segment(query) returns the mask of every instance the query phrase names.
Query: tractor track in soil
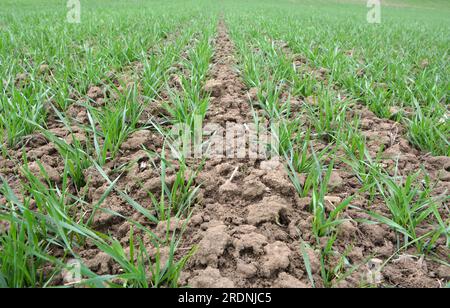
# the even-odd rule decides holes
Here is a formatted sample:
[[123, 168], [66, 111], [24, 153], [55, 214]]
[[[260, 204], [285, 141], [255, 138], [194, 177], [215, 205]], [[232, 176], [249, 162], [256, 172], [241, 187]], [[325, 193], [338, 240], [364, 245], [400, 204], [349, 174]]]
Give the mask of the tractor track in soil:
[[[299, 200], [280, 161], [256, 158], [252, 159], [247, 154], [245, 158], [214, 158], [207, 160], [203, 169], [197, 178], [197, 182], [202, 183], [201, 202], [197, 205], [189, 227], [185, 232], [186, 246], [198, 245], [198, 250], [189, 263], [182, 276], [182, 283], [195, 287], [304, 287], [308, 285], [305, 279], [298, 244], [295, 240], [296, 224], [307, 216], [306, 212], [299, 210]], [[235, 68], [236, 63], [234, 57], [235, 50], [224, 21], [220, 19], [215, 45], [215, 52], [209, 80], [206, 85], [212, 96], [205, 122], [205, 127], [210, 123], [221, 125], [218, 130], [221, 134], [226, 127], [253, 123], [248, 92]], [[231, 144], [226, 142], [225, 151], [229, 150]]]

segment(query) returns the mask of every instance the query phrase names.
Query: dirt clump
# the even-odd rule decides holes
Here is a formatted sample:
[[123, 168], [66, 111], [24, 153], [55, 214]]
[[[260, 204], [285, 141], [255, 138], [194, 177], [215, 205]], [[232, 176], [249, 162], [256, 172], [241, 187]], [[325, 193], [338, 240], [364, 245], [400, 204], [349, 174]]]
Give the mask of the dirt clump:
[[227, 228], [224, 224], [217, 222], [209, 222], [212, 226], [207, 229], [202, 239], [199, 244], [198, 250], [194, 258], [195, 262], [202, 265], [209, 265], [213, 267], [217, 267], [219, 262], [219, 258], [223, 255], [227, 246], [231, 244], [231, 237], [227, 233]]
[[275, 282], [274, 287], [277, 288], [308, 288], [308, 285], [296, 278], [284, 272], [282, 272], [278, 275], [278, 279]]
[[288, 268], [290, 263], [290, 259], [291, 251], [287, 245], [283, 242], [277, 241], [266, 246], [265, 249], [266, 255], [265, 255], [261, 270], [264, 277], [268, 277], [272, 276], [276, 272]]
[[201, 270], [196, 272], [197, 276], [193, 277], [194, 278], [189, 279], [189, 285], [195, 288], [234, 288], [235, 286], [233, 282], [229, 279], [222, 276], [221, 277], [220, 270], [209, 267], [208, 266], [205, 270]]
[[261, 202], [250, 205], [248, 208], [247, 223], [257, 226], [263, 223], [268, 222], [276, 223], [280, 220], [281, 211], [285, 211], [290, 207], [284, 200], [278, 197], [265, 197]]
[[54, 183], [58, 183], [61, 181], [61, 177], [59, 172], [53, 167], [46, 163], [42, 161], [39, 163], [35, 161], [31, 162], [28, 166], [28, 170], [32, 173], [31, 174], [45, 183], [47, 179]]

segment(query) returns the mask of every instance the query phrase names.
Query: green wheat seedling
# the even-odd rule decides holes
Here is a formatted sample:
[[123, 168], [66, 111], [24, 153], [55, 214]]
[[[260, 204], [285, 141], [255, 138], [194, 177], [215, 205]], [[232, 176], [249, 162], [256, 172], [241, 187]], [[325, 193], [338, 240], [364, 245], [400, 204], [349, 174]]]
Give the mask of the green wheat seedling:
[[173, 183], [168, 184], [167, 168], [170, 167], [170, 163], [166, 159], [163, 149], [160, 159], [161, 164], [159, 168], [154, 164], [154, 169], [160, 169], [161, 189], [160, 195], [159, 197], [154, 194], [149, 192], [153, 207], [156, 211], [158, 220], [163, 221], [170, 219], [172, 217], [180, 218], [185, 217], [190, 213], [191, 208], [194, 204], [200, 187], [195, 184], [195, 178], [200, 171], [201, 167], [193, 172], [189, 172], [186, 163], [182, 158], [179, 162], [179, 167], [174, 176]]
[[[422, 186], [417, 185], [419, 173], [408, 175], [404, 180], [400, 177], [391, 177], [383, 173], [378, 173], [375, 179], [379, 193], [381, 194], [392, 217], [387, 217], [372, 211], [368, 213], [377, 220], [387, 225], [403, 236], [403, 243], [407, 246], [409, 242], [418, 239], [416, 228], [424, 222], [428, 220], [433, 214], [438, 212], [437, 208], [440, 201], [431, 196], [432, 188], [429, 178], [426, 176]], [[424, 241], [417, 241], [416, 245], [419, 251], [423, 251], [424, 245]], [[443, 225], [442, 219], [440, 220]]]
[[45, 125], [47, 114], [44, 103], [44, 94], [41, 93], [42, 89], [37, 89], [34, 87], [28, 87], [20, 91], [17, 89], [12, 88], [10, 95], [0, 95], [0, 126], [2, 129], [2, 138], [1, 143], [6, 142], [9, 146], [13, 146], [19, 142], [21, 138], [30, 134], [35, 130], [34, 125], [30, 124], [28, 121], [39, 123], [41, 125]]
[[[147, 234], [158, 251], [155, 256], [150, 256], [141, 240], [130, 233], [130, 249], [127, 253], [118, 241], [108, 236], [92, 230], [85, 225], [69, 219], [54, 219], [59, 215], [66, 216], [61, 210], [57, 211], [53, 207], [54, 201], [61, 207], [61, 199], [55, 200], [52, 192], [47, 193], [47, 202], [44, 206], [47, 213], [41, 211], [43, 199], [38, 199], [38, 212], [29, 209], [29, 198], [24, 203], [20, 202], [7, 184], [3, 182], [2, 194], [9, 200], [8, 204], [14, 208], [1, 207], [0, 216], [3, 220], [10, 222], [8, 232], [0, 234], [0, 243], [2, 243], [2, 254], [0, 266], [0, 285], [9, 287], [42, 286], [50, 285], [53, 275], [43, 277], [38, 273], [49, 260], [55, 265], [54, 274], [58, 273], [64, 266], [62, 262], [50, 256], [50, 249], [52, 245], [62, 246], [70, 250], [72, 245], [68, 231], [76, 238], [82, 238], [84, 242], [88, 240], [118, 263], [122, 270], [122, 274], [113, 276], [98, 276], [81, 264], [81, 274], [87, 277], [76, 284], [99, 287], [108, 286], [137, 287], [160, 287], [167, 286], [176, 287], [180, 273], [187, 261], [193, 253], [195, 248], [180, 259], [175, 260], [175, 252], [180, 242], [181, 236], [186, 226], [182, 227], [180, 233], [174, 233], [168, 240], [161, 240], [153, 233], [139, 223], [127, 219], [135, 229]], [[169, 248], [168, 260], [162, 264], [159, 251], [162, 245]], [[34, 197], [45, 194], [45, 190], [33, 182], [34, 192]], [[124, 198], [144, 215], [148, 214], [144, 208], [140, 206], [129, 198]], [[111, 191], [117, 181], [112, 181], [107, 194]], [[80, 259], [73, 250], [70, 254]], [[109, 210], [109, 214], [122, 216]], [[139, 242], [139, 247], [135, 248], [135, 242]], [[117, 281], [121, 281], [123, 285], [117, 285]]]
[[[403, 28], [408, 28], [407, 32], [399, 31], [399, 24], [393, 25], [392, 20], [383, 23], [381, 32], [362, 24], [355, 25], [356, 19], [351, 15], [347, 21], [340, 20], [337, 13], [334, 22], [339, 31], [332, 31], [327, 27], [315, 27], [310, 23], [320, 23], [320, 17], [316, 16], [313, 20], [292, 17], [281, 23], [277, 22], [278, 12], [273, 12], [273, 18], [253, 19], [252, 24], [261, 33], [265, 33], [274, 39], [286, 42], [292, 51], [305, 57], [310, 70], [328, 69], [326, 77], [330, 83], [342, 88], [359, 101], [367, 105], [379, 117], [393, 117], [392, 109], [415, 108], [415, 102], [419, 102], [420, 106], [426, 110], [423, 120], [428, 125], [420, 132], [413, 127], [409, 130], [413, 135], [434, 136], [440, 141], [434, 145], [430, 138], [416, 138], [414, 143], [418, 148], [435, 153], [446, 153], [448, 145], [442, 137], [448, 135], [448, 126], [439, 124], [433, 110], [442, 108], [448, 98], [448, 78], [445, 77], [448, 70], [448, 51], [444, 46], [442, 39], [443, 31], [437, 27], [437, 23], [427, 23], [427, 29], [418, 30], [412, 23], [405, 23]], [[401, 111], [395, 118], [402, 123], [404, 118]], [[417, 37], [421, 37], [421, 48], [417, 48]], [[307, 29], [298, 35], [298, 28]], [[423, 35], [430, 30], [432, 35]], [[342, 16], [348, 14], [341, 10]], [[239, 27], [244, 31], [245, 25]], [[399, 48], [390, 48], [394, 45]], [[240, 23], [245, 23], [241, 18]]]
[[409, 129], [408, 134], [409, 140], [420, 149], [425, 150], [430, 150], [433, 155], [443, 155], [450, 156], [450, 142], [448, 137], [450, 134], [450, 121], [448, 118], [448, 111], [443, 108], [438, 108], [430, 109], [428, 112], [424, 111], [417, 101], [415, 101], [416, 110], [412, 119], [408, 119], [407, 121]]
[[210, 39], [212, 30], [208, 28], [200, 39], [196, 44], [194, 48], [187, 53], [187, 58], [183, 60], [181, 64], [184, 69], [179, 76], [179, 81], [182, 91], [180, 91], [166, 87], [169, 94], [169, 101], [164, 104], [164, 106], [170, 115], [172, 124], [185, 124], [193, 129], [195, 120], [200, 116], [201, 120], [205, 117], [209, 103], [209, 95], [204, 95], [202, 89], [207, 76], [210, 61], [213, 54]]
[[[319, 168], [316, 168], [316, 159], [321, 161], [333, 154], [333, 152], [330, 145], [326, 147], [316, 154], [310, 142], [310, 133], [308, 130], [298, 149], [291, 148], [284, 156], [287, 166], [288, 175], [296, 190], [300, 197], [307, 197], [313, 187], [318, 183], [320, 176], [320, 172]], [[299, 174], [307, 174], [304, 183], [300, 183]], [[310, 146], [311, 152], [307, 151]]]
[[[343, 254], [339, 254], [335, 251], [333, 246], [337, 239], [338, 234], [337, 227], [347, 220], [339, 217], [342, 213], [349, 205], [353, 197], [348, 198], [338, 204], [334, 205], [332, 210], [328, 210], [326, 206], [326, 196], [328, 188], [328, 184], [333, 168], [333, 162], [330, 163], [324, 176], [322, 176], [322, 169], [316, 156], [315, 159], [315, 166], [311, 169], [316, 169], [318, 180], [312, 183], [312, 196], [310, 209], [313, 216], [312, 223], [312, 231], [316, 240], [316, 244], [320, 251], [320, 273], [325, 287], [329, 287], [343, 279], [352, 271], [357, 268], [348, 269], [349, 262], [346, 257], [350, 250], [345, 251]], [[315, 286], [314, 280], [311, 273], [310, 262], [308, 255], [305, 251], [306, 247], [306, 243], [301, 243], [301, 250], [304, 262], [311, 284]], [[336, 258], [337, 254], [339, 261], [332, 266], [330, 264], [330, 258]], [[320, 240], [325, 238], [325, 241]]]
[[85, 186], [84, 170], [85, 170], [92, 165], [90, 157], [88, 153], [89, 148], [76, 137], [72, 130], [70, 120], [66, 117], [52, 105], [53, 110], [65, 127], [70, 133], [69, 138], [72, 138], [70, 143], [64, 139], [58, 137], [35, 122], [27, 121], [29, 123], [35, 126], [44, 137], [55, 145], [59, 153], [65, 162], [68, 174], [76, 188], [79, 189]]
[[[353, 247], [352, 246], [348, 246], [343, 253], [334, 250], [333, 245], [337, 237], [333, 237], [329, 239], [324, 247], [320, 248], [320, 276], [322, 279], [323, 286], [327, 288], [338, 286], [339, 283], [356, 271], [364, 264], [369, 261], [370, 257], [359, 264], [352, 265], [348, 259], [348, 255], [351, 251]], [[310, 258], [306, 250], [313, 250], [313, 247], [312, 247], [302, 240], [300, 244], [300, 251], [307, 274], [307, 276], [313, 288], [316, 288], [316, 282], [312, 273], [311, 262]]]
[[325, 198], [328, 188], [328, 184], [333, 168], [333, 162], [331, 162], [328, 167], [324, 177], [318, 182], [320, 183], [313, 186], [311, 209], [313, 216], [313, 232], [317, 238], [330, 235], [334, 231], [336, 227], [343, 223], [345, 220], [338, 217], [350, 203], [353, 197], [348, 198], [336, 205], [334, 205], [334, 209], [328, 213], [327, 212], [325, 203], [327, 202]]
[[102, 165], [106, 163], [108, 159], [113, 159], [118, 153], [122, 144], [132, 132], [137, 131], [137, 124], [143, 111], [143, 105], [137, 101], [136, 90], [134, 87], [132, 90], [128, 91], [126, 95], [121, 96], [117, 102], [111, 106], [107, 106], [100, 110], [87, 105], [84, 106], [88, 109], [88, 116], [90, 124], [90, 131], [93, 139], [95, 152], [98, 162]]
[[99, 249], [105, 253], [120, 266], [121, 273], [113, 276], [109, 275], [105, 277], [99, 276], [91, 272], [89, 273], [93, 278], [80, 282], [81, 285], [90, 285], [96, 281], [103, 281], [104, 286], [128, 288], [149, 288], [170, 287], [174, 288], [178, 287], [178, 282], [181, 272], [189, 259], [195, 251], [195, 247], [182, 257], [178, 259], [175, 258], [175, 253], [179, 243], [180, 234], [174, 234], [166, 247], [169, 249], [167, 259], [164, 263], [161, 254], [162, 245], [158, 243], [158, 239], [145, 228], [137, 224], [136, 228], [147, 235], [151, 236], [153, 244], [156, 248], [156, 253], [151, 256], [141, 237], [134, 234], [132, 226], [130, 230], [129, 248], [125, 249], [120, 242], [112, 238], [105, 238], [94, 236], [90, 239]]
[[[169, 255], [167, 261], [163, 263], [159, 246], [157, 246], [155, 255], [151, 256], [148, 252], [146, 246], [140, 238], [135, 238], [131, 228], [130, 237], [130, 257], [128, 267], [129, 274], [122, 275], [118, 278], [125, 280], [128, 288], [129, 286], [138, 287], [161, 287], [165, 286], [172, 287], [177, 287], [180, 275], [187, 262], [195, 252], [195, 247], [192, 249], [179, 260], [175, 260], [175, 254], [179, 241], [174, 233], [169, 246]], [[118, 252], [120, 248], [117, 244]]]
[[63, 139], [59, 138], [48, 131], [43, 130], [42, 133], [48, 140], [54, 143], [60, 155], [64, 160], [66, 165], [67, 171], [70, 178], [77, 189], [80, 189], [86, 185], [86, 181], [84, 175], [84, 171], [92, 165], [89, 155], [82, 149], [86, 146], [80, 142], [72, 131], [70, 136], [72, 140], [71, 143], [69, 143]]
[[[169, 94], [170, 102], [165, 103], [164, 107], [170, 115], [170, 121], [174, 124], [183, 124], [193, 129], [195, 124], [195, 119], [203, 119], [206, 113], [209, 103], [209, 98], [199, 98], [197, 93], [192, 95], [191, 88], [188, 88], [188, 90], [185, 90], [183, 94], [177, 91], [169, 90]], [[181, 77], [184, 82], [184, 77]], [[194, 99], [192, 98], [194, 95]]]
[[[31, 194], [20, 201], [3, 177], [0, 191], [6, 200], [5, 204], [0, 206], [0, 219], [9, 223], [6, 232], [0, 232], [1, 249], [0, 268], [1, 283], [6, 287], [44, 287], [49, 285], [62, 268], [60, 262], [50, 254], [54, 248], [59, 248], [68, 253], [74, 254], [73, 248], [83, 244], [88, 233], [96, 234], [84, 227], [84, 224], [71, 218], [70, 210], [75, 203], [69, 204], [76, 198], [69, 194], [66, 186], [67, 180], [66, 171], [64, 174], [61, 189], [51, 186], [46, 173], [39, 163], [42, 180], [37, 179], [30, 171], [25, 163], [22, 171], [27, 181], [23, 187]], [[43, 275], [43, 266], [48, 266], [49, 262], [54, 265], [48, 274]], [[101, 198], [102, 202], [106, 195]]]
[[287, 121], [282, 117], [278, 116], [275, 118], [271, 118], [272, 122], [270, 124], [270, 130], [272, 137], [275, 141], [276, 148], [271, 149], [274, 153], [278, 153], [281, 157], [287, 153], [298, 143], [298, 139], [302, 138], [302, 134], [300, 131], [300, 120]]
[[[151, 256], [140, 238], [134, 236], [133, 229], [130, 230], [130, 248], [127, 253], [120, 242], [114, 239], [106, 238], [106, 240], [98, 236], [93, 237], [89, 237], [99, 248], [110, 256], [121, 266], [123, 273], [114, 277], [123, 282], [121, 287], [165, 287], [163, 286], [176, 287], [178, 284], [178, 278], [185, 264], [195, 251], [195, 246], [187, 253], [177, 260], [175, 258], [175, 254], [180, 244], [184, 232], [192, 212], [186, 212], [186, 218], [179, 231], [169, 235], [170, 219], [170, 215], [165, 222], [167, 225], [167, 232], [165, 238], [160, 238], [150, 230], [141, 224], [123, 216], [113, 211], [107, 210], [107, 212], [125, 219], [136, 229], [148, 236], [153, 246], [157, 250], [156, 255]], [[119, 194], [122, 198], [138, 212], [148, 219], [148, 222], [157, 223], [161, 220], [154, 216], [149, 211], [126, 194], [115, 187], [114, 191]], [[98, 164], [94, 162], [95, 167], [105, 180], [113, 187], [118, 179], [111, 181], [104, 171]], [[163, 246], [169, 248], [168, 258], [165, 264], [161, 262], [160, 250]]]
[[[433, 213], [435, 218], [437, 222], [437, 225], [435, 229], [430, 232], [432, 233], [427, 233], [421, 237], [418, 237], [416, 240], [421, 241], [423, 237], [424, 242], [423, 246], [427, 252], [431, 252], [439, 238], [443, 236], [446, 240], [446, 246], [449, 247], [450, 245], [450, 218], [444, 219], [439, 212], [438, 207], [433, 207]], [[445, 207], [445, 210], [448, 214], [449, 210], [448, 207]]]
[[366, 140], [359, 129], [360, 125], [360, 120], [357, 116], [349, 123], [347, 122], [343, 123], [339, 130], [334, 131], [334, 140], [338, 146], [342, 147], [348, 156], [355, 158], [360, 161], [365, 161], [367, 151], [366, 146]]
[[[22, 215], [29, 215], [28, 219], [33, 219], [35, 229], [31, 230], [27, 227], [28, 235], [32, 235], [35, 243], [43, 243], [45, 248], [38, 250], [29, 244], [25, 246], [26, 250], [14, 250], [21, 254], [15, 258], [8, 258], [20, 262], [27, 262], [28, 267], [16, 267], [16, 272], [6, 271], [12, 266], [7, 263], [2, 263], [1, 278], [8, 286], [32, 284], [39, 279], [36, 272], [43, 262], [51, 259], [48, 250], [50, 245], [58, 245], [71, 250], [72, 245], [71, 238], [81, 238], [84, 242], [88, 240], [94, 245], [113, 259], [122, 268], [122, 274], [116, 275], [99, 276], [92, 272], [82, 265], [82, 275], [89, 277], [77, 283], [83, 285], [100, 287], [105, 286], [138, 287], [161, 287], [165, 286], [176, 287], [178, 283], [178, 277], [185, 264], [196, 248], [175, 261], [175, 253], [185, 229], [186, 223], [182, 227], [179, 233], [175, 233], [167, 239], [160, 239], [147, 228], [138, 223], [112, 211], [106, 211], [110, 214], [119, 216], [127, 220], [135, 229], [148, 235], [157, 251], [156, 255], [149, 255], [141, 239], [134, 236], [132, 231], [130, 238], [130, 248], [127, 253], [123, 246], [116, 240], [103, 234], [93, 231], [87, 227], [91, 221], [89, 217], [87, 224], [78, 223], [66, 217], [67, 211], [65, 199], [58, 199], [53, 193], [53, 189], [49, 190], [38, 179], [29, 184], [32, 188], [33, 196], [37, 201], [39, 212], [31, 211], [19, 201], [10, 188], [5, 184], [2, 193], [20, 209]], [[116, 189], [115, 190], [120, 196], [151, 221], [156, 222], [159, 221], [145, 209], [124, 193]], [[100, 209], [100, 205], [114, 188], [117, 179], [111, 182], [99, 165], [93, 162], [99, 172], [110, 184], [108, 189], [94, 209]], [[163, 246], [169, 248], [167, 261], [163, 264], [159, 251]], [[7, 240], [10, 246], [14, 244], [14, 233], [9, 233], [7, 238], [5, 234], [1, 235], [2, 242]], [[6, 220], [15, 222], [11, 211]], [[45, 170], [41, 170], [43, 176], [46, 177]], [[51, 260], [53, 264], [59, 264], [55, 260]], [[72, 250], [71, 255], [77, 256]], [[9, 280], [16, 279], [17, 283]], [[136, 249], [135, 242], [139, 243]], [[41, 214], [43, 209], [46, 214]], [[95, 210], [91, 216], [95, 215]], [[10, 255], [5, 254], [5, 258]], [[120, 286], [116, 283], [120, 281]], [[56, 204], [60, 205], [55, 208]], [[170, 220], [166, 222], [170, 224]]]
[[[6, 202], [0, 206], [0, 219], [8, 224], [5, 232], [0, 232], [1, 253], [0, 268], [0, 284], [4, 287], [45, 287], [51, 285], [53, 280], [61, 270], [58, 259], [50, 255], [57, 246], [65, 251], [71, 251], [76, 244], [73, 239], [78, 237], [73, 235], [75, 221], [69, 217], [70, 202], [75, 198], [68, 193], [66, 171], [62, 176], [61, 188], [56, 188], [50, 183], [47, 175], [41, 164], [39, 164], [40, 179], [30, 172], [25, 158], [25, 164], [21, 171], [25, 179], [22, 189], [28, 192], [21, 202], [4, 178], [0, 177], [2, 184], [0, 191]], [[55, 266], [48, 267], [50, 263]], [[45, 266], [47, 270], [43, 271]]]
[[84, 175], [84, 171], [92, 165], [91, 161], [89, 157], [82, 149], [83, 145], [76, 137], [73, 132], [71, 136], [72, 140], [71, 144], [69, 144], [65, 141], [54, 137], [49, 134], [45, 134], [47, 139], [51, 140], [56, 145], [59, 152], [62, 157], [66, 163], [68, 173], [74, 184], [77, 189], [80, 189], [86, 185], [86, 180]]
[[346, 117], [347, 103], [339, 100], [333, 99], [332, 92], [325, 91], [317, 99], [317, 106], [312, 106], [305, 103], [304, 105], [308, 111], [308, 119], [315, 131], [315, 133], [326, 140], [332, 140], [334, 135], [342, 129], [342, 127], [346, 121]]
[[[337, 239], [337, 227], [346, 220], [339, 217], [342, 213], [350, 204], [352, 197], [346, 199], [338, 204], [334, 205], [332, 210], [328, 210], [326, 206], [326, 196], [328, 188], [328, 184], [334, 164], [331, 162], [328, 167], [324, 176], [322, 174], [322, 168], [317, 156], [314, 156], [315, 163], [310, 172], [315, 170], [316, 180], [311, 183], [312, 187], [312, 197], [310, 206], [310, 210], [313, 216], [312, 223], [312, 231], [320, 251], [320, 268], [322, 280], [326, 288], [330, 287], [335, 279], [339, 280], [339, 276], [343, 274], [346, 270], [344, 264], [348, 263], [346, 258], [347, 252], [339, 256], [339, 262], [332, 268], [330, 268], [329, 258], [334, 257], [336, 253], [333, 246]], [[302, 243], [301, 249], [308, 276], [313, 286], [315, 285], [312, 277], [309, 258], [305, 251], [305, 243]], [[325, 242], [320, 239], [325, 239]]]
[[[382, 152], [381, 150], [375, 158], [370, 155], [365, 143], [365, 138], [357, 131], [355, 131], [353, 127], [347, 126], [346, 134], [344, 138], [338, 141], [346, 153], [348, 155], [342, 159], [352, 170], [361, 185], [360, 192], [363, 193], [368, 193], [368, 200], [370, 205], [378, 194], [377, 179], [382, 172], [383, 168], [381, 161], [382, 157]], [[346, 142], [341, 141], [349, 138], [350, 140]]]
[[188, 52], [188, 58], [189, 60], [184, 63], [184, 66], [191, 72], [193, 80], [195, 77], [195, 81], [192, 82], [192, 86], [200, 90], [201, 84], [203, 80], [205, 80], [210, 64], [211, 59], [213, 54], [213, 50], [211, 44], [210, 37], [212, 34], [212, 29], [208, 28], [203, 34], [203, 36], [197, 44], [196, 47]]
[[145, 96], [151, 99], [159, 96], [160, 92], [168, 78], [168, 73], [173, 65], [181, 59], [181, 52], [194, 34], [195, 26], [191, 26], [182, 33], [180, 37], [166, 45], [161, 46], [143, 60], [144, 69], [143, 74], [143, 92]]
[[[40, 224], [31, 213], [27, 206], [22, 213], [17, 213], [18, 209], [11, 202], [0, 206], [0, 219], [4, 222], [8, 222], [9, 229], [0, 233], [0, 287], [5, 288], [9, 287], [13, 288], [33, 287], [45, 285], [46, 281], [44, 277], [40, 276], [38, 272], [45, 262], [42, 258], [36, 257], [36, 254], [45, 255], [45, 244], [41, 243], [39, 238], [35, 236], [33, 232]], [[2, 194], [5, 194], [5, 185], [2, 189]]]
[[[21, 168], [26, 180], [24, 184], [24, 188], [29, 194], [34, 201], [40, 215], [44, 215], [51, 223], [52, 228], [41, 230], [47, 241], [69, 251], [73, 251], [74, 236], [78, 236], [72, 229], [63, 227], [63, 223], [67, 225], [78, 224], [82, 223], [82, 217], [75, 220], [72, 215], [72, 211], [76, 207], [78, 202], [76, 197], [71, 194], [68, 184], [68, 180], [69, 174], [67, 164], [61, 178], [62, 183], [60, 187], [51, 182], [47, 173], [43, 166], [38, 162], [40, 176], [36, 176], [29, 168], [25, 157], [25, 165]], [[80, 238], [75, 238], [75, 244], [83, 240]]]

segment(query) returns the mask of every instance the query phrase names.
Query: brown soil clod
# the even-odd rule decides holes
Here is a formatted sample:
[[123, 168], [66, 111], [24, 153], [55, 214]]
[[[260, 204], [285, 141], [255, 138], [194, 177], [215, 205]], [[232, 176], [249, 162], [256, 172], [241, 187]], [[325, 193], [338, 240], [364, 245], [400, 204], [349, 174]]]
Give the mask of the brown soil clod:
[[[287, 227], [282, 222], [288, 223], [284, 218], [295, 205], [295, 199], [291, 197], [292, 187], [282, 166], [278, 161], [244, 158], [234, 158], [227, 156], [220, 160], [214, 159], [207, 161], [199, 177], [200, 181], [204, 181], [204, 204], [195, 210], [212, 218], [204, 230], [196, 228], [187, 230], [185, 238], [197, 238], [199, 249], [185, 270], [192, 278], [187, 282], [192, 286], [214, 287], [218, 284], [239, 287], [265, 287], [277, 285], [283, 287], [305, 286], [307, 279], [301, 275], [300, 264], [295, 257], [298, 253], [296, 241], [279, 241], [288, 238], [286, 231]], [[234, 57], [235, 50], [224, 21], [220, 19], [215, 44], [215, 52], [210, 77], [203, 89], [212, 95], [205, 122], [219, 124], [224, 129], [231, 123], [241, 125], [253, 123], [249, 107], [249, 99], [253, 100], [257, 99], [257, 89], [247, 90], [235, 68], [236, 64]], [[184, 245], [193, 245], [195, 241], [188, 241]], [[212, 281], [211, 277], [216, 277], [216, 281]], [[211, 278], [206, 279], [207, 273]]]

